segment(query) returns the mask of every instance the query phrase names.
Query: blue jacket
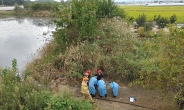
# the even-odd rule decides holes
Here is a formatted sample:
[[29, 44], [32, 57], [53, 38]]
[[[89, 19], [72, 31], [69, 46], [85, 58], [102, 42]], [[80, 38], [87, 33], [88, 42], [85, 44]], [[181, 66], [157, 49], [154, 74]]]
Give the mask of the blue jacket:
[[105, 95], [106, 93], [107, 95], [106, 86], [106, 85], [104, 81], [102, 80], [98, 80], [97, 84], [98, 88], [98, 89], [100, 96], [104, 97]]
[[96, 94], [96, 90], [94, 85], [97, 85], [97, 79], [94, 77], [92, 77], [89, 81], [89, 90], [90, 94], [94, 94], [92, 95]]
[[117, 96], [118, 95], [118, 91], [119, 85], [115, 82], [111, 82], [110, 85], [111, 88], [114, 96]]

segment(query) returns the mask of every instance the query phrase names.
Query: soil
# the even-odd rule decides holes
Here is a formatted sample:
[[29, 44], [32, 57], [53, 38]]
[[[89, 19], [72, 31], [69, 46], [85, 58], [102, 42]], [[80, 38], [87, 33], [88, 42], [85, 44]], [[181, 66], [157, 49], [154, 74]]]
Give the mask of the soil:
[[[149, 91], [142, 88], [143, 87], [136, 86], [132, 87], [128, 87], [124, 85], [120, 85], [118, 95], [115, 99], [112, 95], [112, 91], [108, 83], [106, 83], [107, 95], [107, 97], [104, 97], [100, 98], [98, 94], [98, 90], [97, 89], [96, 97], [93, 97], [93, 101], [94, 100], [96, 105], [98, 106], [99, 110], [174, 110], [177, 108], [173, 105], [175, 104], [171, 101], [172, 97], [168, 97], [169, 102], [168, 100], [167, 102], [162, 99], [159, 95], [156, 90]], [[71, 91], [72, 92], [78, 97], [82, 97], [82, 95], [80, 91], [80, 86], [72, 87], [67, 85], [67, 82], [62, 82], [56, 81], [58, 85], [58, 91], [61, 92], [67, 90]], [[136, 98], [136, 101], [134, 102], [130, 102], [130, 96], [132, 96]], [[53, 86], [53, 84], [51, 84], [51, 89]]]

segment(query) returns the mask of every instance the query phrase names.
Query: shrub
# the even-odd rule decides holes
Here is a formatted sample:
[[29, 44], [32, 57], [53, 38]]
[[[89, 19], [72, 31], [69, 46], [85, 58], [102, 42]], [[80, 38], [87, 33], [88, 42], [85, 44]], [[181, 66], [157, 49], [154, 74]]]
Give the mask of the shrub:
[[166, 18], [162, 17], [159, 15], [158, 16], [154, 15], [154, 20], [156, 23], [160, 28], [164, 28], [169, 22], [170, 21]]
[[26, 8], [30, 7], [31, 10], [36, 11], [42, 10], [46, 10], [50, 11], [52, 8], [53, 3], [48, 1], [46, 2], [34, 2], [29, 5], [27, 3]]
[[84, 110], [88, 109], [89, 110], [93, 110], [93, 108], [92, 104], [88, 100], [84, 101], [82, 101], [82, 99], [75, 98], [74, 99], [72, 95], [66, 94], [70, 91], [66, 91], [67, 93], [60, 94], [58, 95], [54, 95], [43, 86], [45, 85], [39, 86], [38, 85], [32, 77], [28, 76], [26, 78], [24, 81], [17, 80], [14, 69], [15, 69], [17, 65], [16, 60], [15, 58], [12, 62], [12, 69], [8, 68], [3, 70], [3, 74], [5, 75], [0, 76], [0, 102], [0, 109], [3, 110], [44, 110], [59, 109], [68, 110], [69, 108], [77, 110]]
[[57, 30], [55, 33], [55, 40], [60, 44], [61, 44], [64, 49], [65, 49], [65, 46], [71, 44], [75, 45], [81, 42], [86, 41], [92, 42], [94, 41], [97, 34], [98, 28], [99, 24], [100, 26], [101, 20], [99, 19], [106, 18], [112, 18], [116, 16], [123, 17], [125, 17], [124, 10], [122, 9], [118, 9], [117, 7], [112, 0], [94, 0], [96, 1], [88, 0], [74, 0], [71, 2], [67, 3], [63, 3], [57, 7], [54, 8], [54, 12], [56, 12], [57, 16], [58, 19], [53, 21], [55, 22], [57, 26]]
[[15, 6], [14, 11], [17, 12], [22, 10], [22, 9], [19, 5], [15, 3], [14, 6]]
[[[87, 40], [89, 41], [94, 40], [94, 37], [96, 34], [97, 27], [98, 23], [96, 19], [96, 13], [95, 15], [96, 5], [89, 1], [84, 0], [78, 1], [79, 0], [74, 0], [70, 3], [61, 3], [63, 4], [59, 6], [54, 8], [54, 12], [55, 11], [57, 15], [56, 15], [58, 19], [53, 21], [56, 23], [57, 27], [55, 34], [55, 40], [65, 48], [66, 45], [70, 45], [73, 44], [75, 45], [80, 42]], [[71, 8], [68, 8], [69, 7]]]
[[153, 23], [151, 22], [146, 22], [144, 25], [144, 30], [147, 32], [151, 31], [153, 27]]
[[139, 26], [144, 26], [144, 25], [146, 21], [146, 15], [144, 14], [140, 15], [139, 16], [136, 20], [136, 21]]
[[176, 15], [172, 15], [170, 18], [170, 22], [171, 24], [175, 23], [177, 19]]
[[112, 18], [118, 16], [122, 18], [125, 18], [126, 14], [123, 8], [118, 8], [116, 4], [111, 0], [97, 0], [96, 5], [97, 5], [97, 9], [96, 14], [98, 19], [107, 17], [108, 18]]
[[145, 46], [144, 47], [146, 50], [146, 57], [148, 57], [143, 60], [143, 63], [140, 76], [139, 83], [140, 84], [144, 85], [144, 87], [147, 87], [152, 89], [159, 88], [157, 89], [161, 91], [159, 92], [165, 94], [171, 91], [175, 94], [173, 98], [181, 101], [182, 103], [183, 97], [182, 93], [184, 88], [183, 79], [184, 78], [183, 69], [181, 69], [184, 65], [183, 66], [183, 61], [181, 60], [184, 54], [184, 52], [182, 46], [180, 46], [184, 44], [183, 37], [184, 31], [179, 29], [175, 27], [171, 27], [169, 31], [169, 33], [162, 32], [160, 36], [153, 40], [146, 40]]

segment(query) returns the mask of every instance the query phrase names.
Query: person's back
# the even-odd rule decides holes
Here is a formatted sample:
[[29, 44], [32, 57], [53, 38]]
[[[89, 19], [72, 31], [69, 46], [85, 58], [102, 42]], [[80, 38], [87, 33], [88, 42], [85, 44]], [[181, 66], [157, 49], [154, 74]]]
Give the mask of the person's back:
[[118, 95], [118, 91], [119, 85], [115, 82], [110, 82], [110, 86], [112, 90], [113, 94], [113, 97], [116, 97]]
[[103, 78], [103, 75], [101, 70], [99, 68], [97, 71], [96, 77], [97, 75], [97, 80], [101, 80], [99, 79]]
[[105, 80], [100, 79], [102, 80], [98, 80], [97, 86], [98, 86], [99, 95], [100, 97], [104, 97], [105, 96], [106, 97], [107, 96], [106, 85], [104, 81]]
[[95, 85], [97, 84], [97, 80], [95, 75], [94, 77], [92, 77], [89, 81], [89, 90], [91, 95], [94, 96], [95, 96], [96, 92]]

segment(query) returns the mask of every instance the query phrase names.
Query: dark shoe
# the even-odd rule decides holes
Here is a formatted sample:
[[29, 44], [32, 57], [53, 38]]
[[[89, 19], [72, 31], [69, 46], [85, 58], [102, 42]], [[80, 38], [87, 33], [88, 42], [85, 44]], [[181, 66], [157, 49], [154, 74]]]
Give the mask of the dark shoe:
[[95, 94], [91, 94], [92, 97], [95, 97]]
[[105, 94], [105, 97], [107, 97], [107, 94]]
[[115, 96], [113, 95], [113, 97], [117, 97]]
[[103, 98], [102, 97], [102, 96], [99, 95], [99, 97]]

